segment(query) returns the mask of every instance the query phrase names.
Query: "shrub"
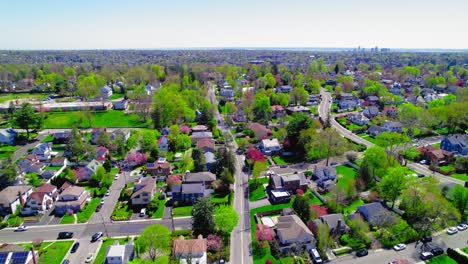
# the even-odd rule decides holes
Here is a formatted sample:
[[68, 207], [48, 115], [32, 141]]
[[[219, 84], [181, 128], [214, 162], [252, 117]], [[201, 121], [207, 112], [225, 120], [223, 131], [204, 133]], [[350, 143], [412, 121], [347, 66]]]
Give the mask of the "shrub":
[[468, 263], [468, 257], [465, 255], [461, 254], [455, 250], [451, 248], [448, 248], [447, 250], [447, 254], [450, 258], [454, 259], [457, 263]]
[[181, 236], [187, 237], [188, 236], [192, 236], [192, 230], [175, 230], [172, 232], [172, 236], [176, 237]]

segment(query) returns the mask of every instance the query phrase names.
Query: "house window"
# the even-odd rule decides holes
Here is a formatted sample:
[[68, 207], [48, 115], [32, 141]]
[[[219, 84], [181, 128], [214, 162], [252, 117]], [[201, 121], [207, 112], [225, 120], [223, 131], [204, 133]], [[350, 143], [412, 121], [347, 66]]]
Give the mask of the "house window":
[[148, 202], [148, 200], [149, 199], [145, 198], [144, 197], [143, 202]]
[[148, 193], [143, 193], [142, 195], [143, 197], [148, 196]]

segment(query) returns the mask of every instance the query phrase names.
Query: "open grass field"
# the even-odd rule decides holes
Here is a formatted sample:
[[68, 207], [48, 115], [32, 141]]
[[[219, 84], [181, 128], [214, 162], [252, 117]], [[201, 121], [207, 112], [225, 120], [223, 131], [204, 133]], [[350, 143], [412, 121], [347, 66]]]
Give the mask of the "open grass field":
[[47, 94], [36, 94], [20, 93], [22, 94], [16, 93], [9, 93], [7, 94], [0, 94], [0, 103], [5, 103], [11, 100], [22, 99], [26, 99], [40, 101], [47, 97], [49, 95]]
[[44, 128], [70, 128], [74, 126], [85, 127], [147, 127], [151, 124], [149, 121], [145, 123], [141, 121], [137, 114], [126, 114], [122, 111], [112, 110], [100, 111], [92, 112], [91, 123], [86, 117], [85, 113], [81, 111], [59, 112], [51, 112], [47, 114], [47, 117], [44, 121]]
[[[40, 247], [35, 249], [40, 252], [38, 264], [39, 263], [56, 264], [60, 264], [66, 255], [72, 245], [75, 242], [71, 240], [62, 240], [64, 241], [46, 242], [42, 243]], [[29, 250], [33, 244], [27, 243], [29, 244], [21, 244], [24, 246], [25, 250]]]

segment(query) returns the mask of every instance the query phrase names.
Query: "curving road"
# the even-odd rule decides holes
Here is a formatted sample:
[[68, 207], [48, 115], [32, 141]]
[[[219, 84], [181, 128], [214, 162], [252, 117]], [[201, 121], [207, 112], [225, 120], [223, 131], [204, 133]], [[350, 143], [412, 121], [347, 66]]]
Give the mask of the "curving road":
[[[429, 170], [426, 166], [416, 163], [407, 161], [407, 167], [416, 172], [429, 176], [433, 177], [439, 181], [443, 183], [454, 183], [464, 185], [466, 182]], [[374, 146], [374, 144], [360, 137], [348, 130], [342, 126], [332, 117], [330, 121], [332, 127], [336, 129], [342, 136], [351, 140], [354, 142], [365, 145], [366, 147], [370, 147]], [[332, 95], [323, 88], [322, 87], [321, 92], [322, 100], [318, 108], [319, 116], [323, 119], [321, 120], [326, 120], [329, 114], [332, 102]]]

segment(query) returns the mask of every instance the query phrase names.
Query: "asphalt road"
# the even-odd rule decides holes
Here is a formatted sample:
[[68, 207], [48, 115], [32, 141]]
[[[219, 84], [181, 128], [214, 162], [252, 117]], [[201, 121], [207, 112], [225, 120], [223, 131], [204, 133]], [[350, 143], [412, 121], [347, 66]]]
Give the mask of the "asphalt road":
[[[454, 183], [464, 185], [464, 181], [459, 180], [451, 177], [446, 176], [436, 172], [429, 170], [427, 166], [420, 164], [407, 161], [407, 167], [413, 170], [418, 173], [433, 177], [439, 181], [443, 183]], [[357, 143], [363, 144], [368, 147], [374, 146], [374, 144], [360, 137], [348, 130], [342, 126], [332, 117], [330, 121], [332, 127], [336, 129], [342, 136], [347, 138]], [[322, 88], [321, 90], [322, 100], [318, 108], [319, 116], [325, 121], [330, 110], [332, 99], [331, 94]]]

